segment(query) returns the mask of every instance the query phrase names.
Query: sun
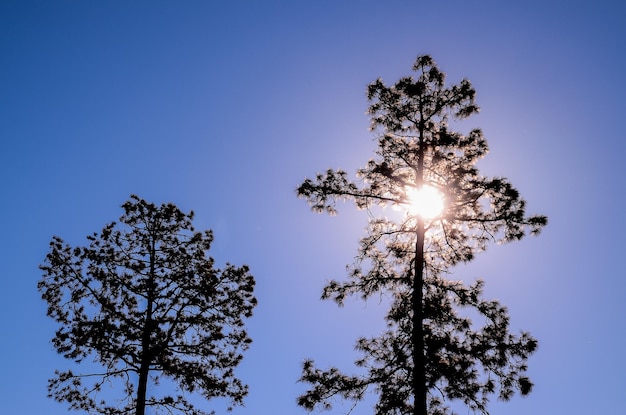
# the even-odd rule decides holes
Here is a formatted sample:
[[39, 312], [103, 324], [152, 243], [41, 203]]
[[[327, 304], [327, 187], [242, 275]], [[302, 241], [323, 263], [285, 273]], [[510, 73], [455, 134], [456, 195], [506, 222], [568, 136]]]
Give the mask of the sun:
[[425, 219], [432, 219], [441, 214], [444, 207], [444, 199], [442, 193], [437, 189], [431, 186], [425, 185], [421, 189], [411, 188], [406, 191], [408, 202], [408, 209], [411, 214], [420, 216]]

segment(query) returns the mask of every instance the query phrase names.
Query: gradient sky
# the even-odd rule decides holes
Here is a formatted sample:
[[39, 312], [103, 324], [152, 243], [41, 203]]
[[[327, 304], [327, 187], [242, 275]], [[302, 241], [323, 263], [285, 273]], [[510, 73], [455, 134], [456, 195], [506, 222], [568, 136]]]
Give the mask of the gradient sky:
[[[67, 408], [46, 397], [46, 382], [55, 369], [68, 367], [49, 344], [55, 328], [35, 287], [53, 234], [76, 246], [121, 214], [120, 206], [132, 192], [154, 203], [171, 202], [196, 213], [196, 228], [216, 231], [211, 253], [218, 263], [248, 264], [257, 281], [259, 305], [248, 327], [254, 342], [237, 373], [251, 388], [245, 407], [236, 408], [233, 415], [305, 414], [294, 402], [305, 386], [297, 383], [302, 359], [312, 357], [322, 366], [334, 364], [350, 372], [356, 353], [351, 349], [358, 336], [375, 334], [384, 326], [378, 301], [354, 302], [341, 309], [318, 298], [327, 278], [343, 278], [365, 227], [366, 215], [345, 204], [336, 217], [313, 214], [293, 190], [305, 178], [332, 166], [354, 171], [374, 155], [375, 139], [368, 131], [366, 85], [380, 76], [389, 84], [409, 72], [416, 55], [430, 53], [453, 83], [467, 76], [475, 86], [481, 113], [458, 128], [482, 127], [492, 152], [479, 164], [484, 174], [507, 176], [527, 200], [529, 213], [547, 214], [551, 222], [539, 237], [491, 248], [470, 265], [457, 268], [453, 278], [486, 280], [486, 296], [500, 299], [510, 310], [512, 330], [529, 330], [541, 346], [528, 363], [535, 390], [529, 397], [491, 405], [492, 415], [620, 413], [626, 389], [625, 345], [626, 285], [623, 263], [625, 149], [623, 122], [626, 92], [626, 7], [615, 1], [529, 1], [513, 3], [492, 1], [251, 1], [231, 2], [55, 1], [1, 0], [0, 5], [0, 182], [1, 186], [0, 289], [0, 398], [2, 414], [64, 414]], [[347, 408], [338, 404], [333, 414], [343, 414]], [[357, 413], [372, 413], [365, 404]], [[222, 407], [208, 402], [206, 409]]]

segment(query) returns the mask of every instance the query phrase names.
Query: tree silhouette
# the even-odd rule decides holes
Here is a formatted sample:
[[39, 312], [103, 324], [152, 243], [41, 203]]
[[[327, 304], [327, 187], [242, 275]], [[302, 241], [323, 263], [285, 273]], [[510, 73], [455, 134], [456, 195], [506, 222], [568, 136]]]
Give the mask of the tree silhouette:
[[[246, 266], [238, 267], [228, 264], [222, 270], [214, 268], [214, 260], [206, 255], [213, 239], [212, 231], [196, 232], [192, 226], [193, 212], [185, 214], [172, 204], [156, 206], [133, 195], [123, 206], [124, 212], [118, 223], [113, 222], [88, 238], [89, 246], [71, 248], [58, 237], [53, 237], [45, 262], [40, 266], [44, 276], [37, 286], [48, 305], [47, 314], [60, 324], [52, 343], [60, 355], [79, 363], [90, 357], [103, 368], [99, 371], [79, 375], [70, 370], [56, 372], [56, 377], [49, 381], [49, 396], [68, 404], [71, 409], [103, 414], [144, 414], [147, 406], [155, 413], [202, 415], [206, 413], [195, 408], [187, 397], [195, 392], [207, 398], [226, 397], [232, 405], [240, 405], [248, 389], [233, 373], [251, 341], [244, 329], [244, 319], [251, 316], [257, 300], [253, 296], [254, 281]], [[153, 385], [155, 389], [163, 377], [177, 385], [176, 394], [165, 393], [158, 397], [148, 392]], [[114, 404], [97, 397], [103, 388], [111, 385], [119, 385]]]
[[[358, 208], [369, 210], [370, 216], [366, 236], [361, 239], [357, 257], [345, 282], [332, 281], [323, 289], [322, 299], [333, 299], [341, 306], [348, 295], [360, 295], [364, 300], [376, 293], [388, 293], [392, 299], [386, 318], [388, 329], [377, 337], [358, 339], [356, 349], [362, 354], [355, 364], [363, 369], [359, 375], [346, 375], [336, 368], [319, 370], [310, 359], [305, 361], [300, 381], [312, 385], [298, 400], [299, 405], [309, 410], [316, 408], [330, 409], [334, 397], [359, 402], [371, 388], [378, 394], [375, 414], [453, 414], [447, 402], [462, 401], [473, 411], [487, 413], [487, 403], [493, 394], [506, 401], [518, 390], [523, 396], [531, 392], [532, 384], [525, 374], [527, 357], [536, 349], [537, 343], [528, 333], [510, 334], [507, 309], [496, 301], [481, 298], [483, 281], [468, 285], [446, 278], [453, 266], [471, 260], [491, 242], [506, 242], [521, 239], [526, 233], [537, 234], [548, 221], [545, 216], [526, 216], [524, 199], [504, 177], [488, 178], [480, 175], [474, 164], [489, 151], [480, 129], [464, 134], [449, 130], [449, 121], [464, 119], [478, 112], [473, 86], [466, 79], [453, 86], [445, 86], [445, 76], [429, 56], [419, 56], [413, 66], [418, 78], [403, 77], [394, 86], [387, 86], [379, 79], [368, 86], [367, 94], [370, 101], [371, 129], [377, 133], [377, 155], [357, 172], [357, 180], [351, 180], [345, 171], [332, 169], [304, 181], [297, 189], [298, 196], [307, 199], [313, 211], [336, 214], [336, 201], [352, 200]], [[385, 217], [381, 206], [407, 207], [411, 190], [437, 189], [444, 201], [444, 211], [433, 219], [406, 209], [404, 215]]]

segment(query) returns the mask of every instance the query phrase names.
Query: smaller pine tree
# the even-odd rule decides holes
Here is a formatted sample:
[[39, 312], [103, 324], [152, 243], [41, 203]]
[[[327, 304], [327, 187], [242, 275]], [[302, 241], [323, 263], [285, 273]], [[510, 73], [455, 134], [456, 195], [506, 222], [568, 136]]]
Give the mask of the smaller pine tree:
[[[213, 239], [212, 231], [196, 232], [192, 225], [193, 213], [185, 214], [172, 204], [154, 205], [134, 196], [122, 206], [125, 211], [118, 223], [114, 222], [88, 237], [88, 246], [71, 247], [58, 237], [53, 238], [45, 262], [40, 267], [44, 275], [37, 286], [48, 305], [47, 314], [60, 325], [52, 341], [58, 353], [79, 364], [89, 357], [103, 369], [96, 373], [76, 373], [72, 370], [60, 371], [49, 382], [49, 396], [75, 410], [110, 415], [134, 414], [144, 415], [147, 407], [170, 414], [206, 415], [188, 400], [188, 394], [197, 393], [207, 398], [225, 397], [234, 405], [241, 405], [248, 388], [233, 373], [251, 341], [244, 328], [244, 320], [251, 316], [257, 301], [253, 295], [254, 280], [246, 266], [238, 267], [228, 264], [222, 269], [216, 269], [212, 258], [207, 255]], [[162, 377], [177, 383], [179, 394], [152, 395]], [[119, 395], [115, 403], [97, 399], [98, 391], [115, 385]]]

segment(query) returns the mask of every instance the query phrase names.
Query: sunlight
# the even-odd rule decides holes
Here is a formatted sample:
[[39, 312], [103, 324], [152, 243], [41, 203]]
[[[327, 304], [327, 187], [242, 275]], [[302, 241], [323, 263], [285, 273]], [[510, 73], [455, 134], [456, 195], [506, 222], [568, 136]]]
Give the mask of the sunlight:
[[425, 219], [431, 219], [441, 214], [444, 207], [444, 199], [442, 193], [437, 189], [431, 186], [426, 185], [419, 189], [413, 188], [407, 189], [407, 195], [409, 207], [409, 211], [411, 214], [418, 215]]

